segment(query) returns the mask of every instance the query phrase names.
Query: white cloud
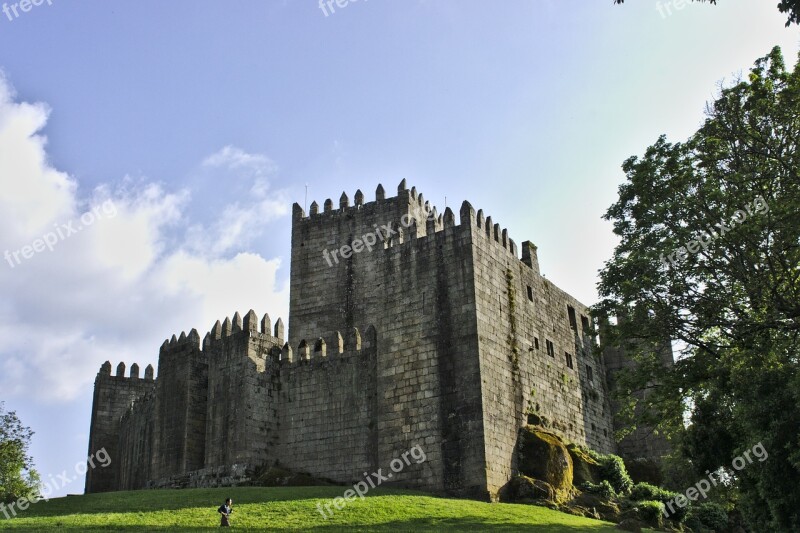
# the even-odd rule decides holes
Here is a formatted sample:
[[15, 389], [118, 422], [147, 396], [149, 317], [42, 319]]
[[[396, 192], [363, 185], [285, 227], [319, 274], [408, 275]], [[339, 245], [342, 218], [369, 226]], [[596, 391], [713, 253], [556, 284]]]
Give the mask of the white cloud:
[[249, 154], [236, 147], [228, 145], [216, 153], [209, 156], [203, 161], [203, 166], [208, 167], [226, 167], [230, 169], [248, 169], [255, 173], [268, 175], [277, 171], [277, 166], [272, 160], [265, 156], [260, 154]]
[[5, 242], [9, 237], [25, 239], [40, 231], [54, 218], [63, 218], [73, 215], [75, 211], [74, 195], [76, 184], [65, 174], [47, 166], [45, 149], [46, 139], [38, 133], [47, 121], [49, 108], [42, 104], [18, 104], [13, 102], [14, 92], [0, 74], [0, 182], [3, 186], [3, 193], [0, 197], [0, 236]]
[[270, 180], [279, 167], [265, 155], [247, 153], [233, 146], [227, 146], [204, 160], [200, 174], [193, 179], [194, 189], [203, 189], [202, 198], [198, 198], [213, 216], [192, 226], [187, 233], [187, 247], [196, 253], [210, 257], [218, 257], [249, 245], [263, 233], [267, 223], [277, 218], [288, 215], [290, 202], [284, 192], [271, 190]]
[[270, 301], [276, 304], [273, 309], [255, 309], [260, 318], [265, 312], [269, 312], [274, 323], [282, 309], [288, 309], [288, 286], [276, 291], [271, 281], [275, 279], [282, 262], [278, 258], [266, 261], [260, 256], [250, 253], [241, 253], [229, 260], [218, 260], [208, 261], [199, 257], [184, 253], [179, 253], [172, 256], [166, 261], [160, 274], [163, 287], [169, 287], [173, 296], [181, 296], [187, 304], [193, 306], [201, 319], [201, 324], [209, 330], [215, 320], [225, 318], [219, 314], [221, 309], [227, 311], [232, 315], [238, 309], [243, 317], [250, 308], [248, 302], [265, 302]]
[[[217, 194], [212, 187], [190, 187], [171, 192], [167, 186], [144, 179], [123, 178], [119, 183], [100, 186], [86, 198], [79, 197], [76, 180], [49, 165], [42, 131], [47, 122], [48, 109], [45, 105], [16, 102], [10, 85], [0, 77], [0, 190], [0, 252], [18, 252], [17, 260], [0, 262], [0, 388], [5, 396], [44, 401], [68, 401], [89, 388], [102, 361], [155, 364], [162, 339], [194, 327], [204, 334], [217, 318], [255, 308], [258, 313], [270, 312], [274, 320], [288, 309], [288, 287], [275, 285], [280, 259], [267, 259], [247, 250], [246, 245], [265, 228], [266, 222], [289, 213], [280, 191], [271, 191], [268, 181], [278, 167], [265, 156], [227, 147], [207, 158], [200, 167], [211, 173], [211, 185], [227, 180], [234, 181], [230, 196]], [[37, 239], [71, 224], [81, 229], [59, 239], [52, 247], [24, 257], [19, 252]], [[216, 201], [204, 220], [198, 213], [208, 213], [204, 201], [210, 197]]]

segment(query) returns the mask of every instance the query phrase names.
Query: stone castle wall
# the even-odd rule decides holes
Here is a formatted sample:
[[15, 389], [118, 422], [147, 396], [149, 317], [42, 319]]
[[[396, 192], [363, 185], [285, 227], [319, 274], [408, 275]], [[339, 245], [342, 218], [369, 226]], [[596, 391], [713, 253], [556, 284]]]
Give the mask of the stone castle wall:
[[[152, 365], [146, 368], [144, 379], [139, 378], [139, 365], [132, 364], [129, 378], [125, 376], [125, 363], [120, 363], [117, 367], [116, 375], [111, 376], [111, 362], [106, 362], [101, 367], [95, 380], [89, 443], [89, 456], [104, 448], [113, 461], [119, 456], [118, 439], [121, 429], [121, 419], [136, 399], [140, 398], [153, 391], [155, 386]], [[87, 469], [85, 488], [86, 493], [116, 490], [120, 483], [118, 467]]]
[[[345, 336], [336, 331], [311, 343], [302, 340], [295, 351], [282, 342], [282, 322], [277, 323], [274, 336], [265, 315], [260, 331], [252, 310], [242, 322], [238, 314], [223, 324], [217, 323], [201, 344], [195, 331], [162, 345], [159, 367], [165, 374], [128, 408], [118, 423], [119, 436], [107, 435], [108, 441], [118, 443], [115, 452], [117, 475], [113, 490], [141, 489], [150, 486], [174, 486], [181, 483], [202, 483], [209, 487], [228, 479], [242, 479], [243, 473], [264, 465], [276, 465], [345, 483], [362, 477], [364, 471], [377, 471], [377, 412], [376, 331], [370, 326], [363, 335], [356, 328]], [[237, 477], [229, 473], [232, 464], [243, 471]], [[205, 379], [207, 384], [195, 384], [196, 379]]]
[[[382, 186], [377, 189], [375, 202], [364, 203], [363, 194], [356, 192], [354, 206], [344, 194], [335, 210], [329, 200], [321, 212], [314, 202], [308, 216], [296, 205], [293, 218], [291, 291], [289, 332], [292, 345], [316, 330], [346, 329], [357, 323], [373, 323], [378, 332], [377, 387], [378, 466], [384, 466], [414, 445], [422, 445], [428, 458], [424, 464], [407, 467], [396, 479], [431, 489], [486, 496], [477, 326], [475, 321], [472, 261], [469, 234], [456, 225], [452, 211], [428, 216], [424, 197], [402, 183], [395, 198], [386, 198]], [[328, 261], [325, 257], [363, 237], [381, 232], [373, 249]]]
[[105, 479], [87, 479], [87, 492], [163, 486], [197, 486], [243, 479], [259, 465], [275, 465], [340, 482], [352, 482], [389, 464], [416, 445], [423, 449], [427, 460], [394, 473], [393, 483], [480, 498], [493, 498], [514, 473], [518, 430], [531, 417], [544, 422], [569, 440], [603, 452], [614, 452], [612, 414], [607, 392], [605, 363], [597, 348], [589, 309], [540, 275], [536, 247], [527, 241], [519, 248], [498, 225], [464, 201], [457, 216], [448, 208], [441, 214], [403, 181], [391, 199], [379, 185], [373, 203], [357, 192], [352, 206], [344, 193], [336, 210], [329, 199], [321, 209], [314, 201], [307, 215], [296, 203], [293, 209], [289, 337], [287, 343], [281, 319], [273, 327], [268, 315], [259, 322], [254, 312], [217, 322], [201, 343], [196, 330], [164, 343], [160, 351], [158, 380], [135, 383], [110, 377], [110, 363], [98, 375], [92, 419], [92, 446], [112, 443], [118, 460]]
[[519, 430], [528, 420], [528, 415], [533, 415], [570, 441], [606, 453], [615, 451], [612, 415], [607, 393], [603, 360], [595, 353], [589, 309], [540, 275], [536, 247], [528, 241], [523, 242], [521, 261], [516, 244], [500, 226], [480, 211], [476, 213], [468, 203], [462, 207], [462, 223], [470, 225], [473, 241], [478, 328], [481, 340], [480, 352], [488, 479], [489, 491], [496, 492], [509, 480], [515, 469], [516, 443]]

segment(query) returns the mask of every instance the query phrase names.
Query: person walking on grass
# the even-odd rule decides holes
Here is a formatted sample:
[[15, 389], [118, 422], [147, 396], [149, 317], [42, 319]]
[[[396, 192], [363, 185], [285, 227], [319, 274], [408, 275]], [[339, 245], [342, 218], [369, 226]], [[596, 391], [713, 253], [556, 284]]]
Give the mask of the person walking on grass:
[[227, 498], [224, 505], [219, 507], [218, 512], [221, 516], [221, 520], [220, 527], [230, 527], [230, 523], [229, 519], [232, 512], [232, 498]]

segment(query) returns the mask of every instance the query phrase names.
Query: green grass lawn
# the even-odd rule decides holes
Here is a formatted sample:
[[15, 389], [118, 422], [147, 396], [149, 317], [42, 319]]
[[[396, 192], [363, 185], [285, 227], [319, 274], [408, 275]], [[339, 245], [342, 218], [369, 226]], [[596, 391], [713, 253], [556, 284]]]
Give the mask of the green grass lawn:
[[219, 526], [219, 520], [216, 510], [228, 496], [234, 499], [233, 527], [241, 529], [264, 529], [278, 531], [375, 531], [382, 532], [415, 531], [519, 531], [569, 533], [588, 532], [605, 533], [618, 532], [611, 524], [577, 517], [534, 506], [505, 504], [491, 504], [468, 500], [447, 499], [428, 496], [420, 492], [384, 489], [371, 490], [365, 499], [348, 502], [344, 510], [334, 510], [334, 516], [325, 520], [317, 509], [317, 503], [326, 504], [331, 499], [342, 495], [347, 487], [301, 487], [279, 488], [242, 487], [240, 488], [143, 491], [109, 493], [66, 497], [37, 503], [8, 521], [0, 513], [0, 530], [43, 531], [65, 530], [88, 531], [154, 531], [166, 529], [197, 530]]

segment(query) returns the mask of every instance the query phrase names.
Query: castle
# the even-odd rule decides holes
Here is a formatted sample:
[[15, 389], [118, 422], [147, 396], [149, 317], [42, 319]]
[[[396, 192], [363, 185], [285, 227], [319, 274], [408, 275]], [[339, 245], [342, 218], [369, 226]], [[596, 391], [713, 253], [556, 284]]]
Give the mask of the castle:
[[[359, 190], [352, 201], [344, 193], [335, 209], [331, 200], [311, 204], [308, 214], [296, 203], [292, 215], [290, 308], [287, 339], [284, 322], [250, 312], [217, 322], [202, 340], [196, 330], [164, 342], [160, 349], [157, 378], [149, 365], [142, 379], [135, 364], [127, 377], [121, 362], [113, 375], [107, 361], [96, 376], [89, 448], [90, 452], [104, 447], [113, 460], [111, 467], [87, 471], [86, 493], [177, 486], [222, 486], [237, 483], [258, 467], [274, 465], [338, 482], [351, 482], [386, 466], [416, 445], [425, 451], [426, 461], [409, 465], [391, 479], [398, 485], [491, 500], [514, 474], [518, 431], [533, 416], [568, 440], [605, 453], [617, 451], [607, 377], [608, 368], [625, 366], [622, 352], [600, 352], [590, 309], [540, 275], [536, 246], [527, 241], [518, 246], [499, 225], [464, 201], [457, 216], [449, 207], [441, 214], [403, 181], [390, 199], [378, 185], [375, 201], [367, 203]], [[633, 451], [648, 455], [646, 438]]]

